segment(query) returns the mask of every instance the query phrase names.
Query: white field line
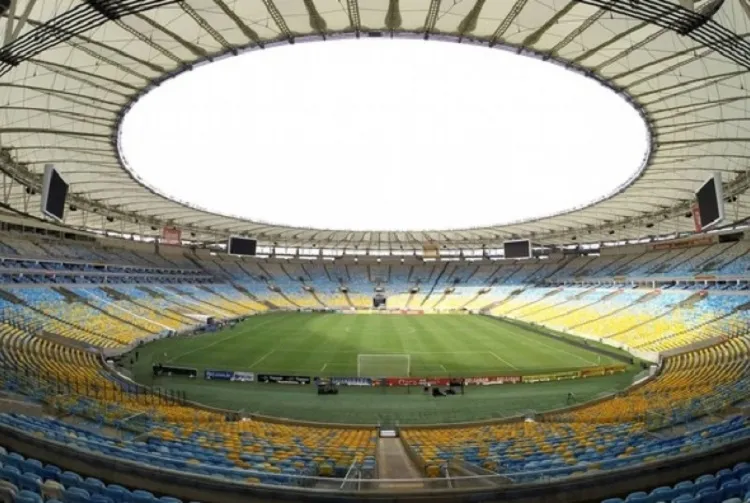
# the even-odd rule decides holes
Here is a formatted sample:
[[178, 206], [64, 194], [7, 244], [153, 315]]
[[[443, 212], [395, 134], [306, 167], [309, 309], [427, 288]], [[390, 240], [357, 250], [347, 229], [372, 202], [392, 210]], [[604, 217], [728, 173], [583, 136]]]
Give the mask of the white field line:
[[[528, 343], [523, 337], [519, 337], [516, 339], [526, 346], [533, 346], [537, 344], [545, 347], [551, 350], [556, 353], [560, 352], [576, 358], [587, 363], [588, 364], [597, 365], [596, 363], [581, 356], [563, 349], [553, 347], [541, 340], [541, 338], [545, 336], [540, 336], [537, 341], [532, 344]], [[490, 319], [486, 321], [491, 322]]]
[[[559, 349], [559, 352], [560, 351], [576, 358], [589, 364], [596, 365], [598, 365], [598, 363], [590, 360], [581, 356], [563, 349]], [[540, 344], [551, 349], [555, 351], [558, 351], [558, 349], [553, 348], [553, 347], [546, 344], [547, 343], [540, 342]]]
[[[558, 348], [553, 347], [541, 340], [539, 340], [534, 343], [543, 346], [555, 352], [561, 352], [567, 354], [580, 360], [586, 363], [593, 365], [597, 365], [597, 363], [590, 360], [574, 353], [572, 353], [564, 349]], [[527, 341], [524, 341], [522, 337], [517, 338], [528, 346]]]
[[[205, 345], [182, 353], [166, 361], [170, 363], [183, 357], [196, 352], [201, 351], [235, 338], [241, 335], [245, 335], [248, 333], [244, 331], [241, 331], [237, 333], [228, 337], [217, 340]], [[251, 328], [256, 328], [266, 324], [274, 320], [272, 318], [267, 320], [259, 323]]]
[[320, 372], [326, 371], [325, 370], [328, 365], [328, 363], [325, 363], [320, 370]]
[[261, 357], [250, 365], [249, 366], [251, 369], [267, 358], [269, 356], [275, 352], [275, 350], [272, 350], [270, 351]]
[[493, 351], [489, 351], [489, 355], [490, 354], [500, 361], [513, 368], [514, 369], [518, 370], [520, 369], [508, 361], [502, 358], [494, 352]]

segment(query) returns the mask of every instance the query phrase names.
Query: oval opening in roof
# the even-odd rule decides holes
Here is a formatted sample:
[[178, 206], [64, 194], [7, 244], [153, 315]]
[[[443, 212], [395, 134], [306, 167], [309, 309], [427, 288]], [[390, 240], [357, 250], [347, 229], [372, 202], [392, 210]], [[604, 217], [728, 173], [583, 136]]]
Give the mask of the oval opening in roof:
[[613, 194], [641, 172], [649, 149], [648, 129], [640, 113], [622, 96], [600, 82], [552, 62], [507, 51], [461, 44], [396, 38], [352, 40], [279, 46], [217, 61], [180, 74], [143, 95], [127, 112], [121, 124], [119, 149], [127, 166], [146, 184], [167, 195], [200, 208], [269, 223], [312, 228], [359, 230], [409, 230], [474, 228], [536, 218], [576, 208]]

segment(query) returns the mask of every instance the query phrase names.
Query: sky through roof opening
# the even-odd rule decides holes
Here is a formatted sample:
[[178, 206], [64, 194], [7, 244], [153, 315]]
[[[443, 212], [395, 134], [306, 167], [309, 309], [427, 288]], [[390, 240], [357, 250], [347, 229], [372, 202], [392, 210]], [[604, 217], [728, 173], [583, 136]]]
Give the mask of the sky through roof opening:
[[637, 111], [620, 96], [599, 83], [554, 64], [500, 50], [433, 41], [369, 39], [288, 45], [249, 53], [208, 64], [167, 81], [141, 98], [124, 117], [119, 146], [129, 168], [144, 182], [171, 197], [208, 210], [276, 224], [329, 229], [374, 230], [456, 229], [501, 224], [548, 215], [584, 205], [615, 191], [639, 171], [649, 148], [646, 126]]

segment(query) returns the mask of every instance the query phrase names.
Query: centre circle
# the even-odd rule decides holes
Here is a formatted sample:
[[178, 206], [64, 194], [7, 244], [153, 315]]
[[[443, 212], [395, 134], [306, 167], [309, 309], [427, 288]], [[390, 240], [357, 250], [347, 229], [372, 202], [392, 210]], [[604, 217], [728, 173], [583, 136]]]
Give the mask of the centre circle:
[[372, 230], [458, 229], [505, 224], [549, 215], [580, 207], [615, 193], [640, 173], [649, 152], [649, 130], [641, 114], [624, 96], [600, 82], [556, 63], [506, 50], [453, 43], [396, 38], [302, 43], [246, 52], [181, 73], [145, 93], [127, 110], [120, 125], [119, 150], [124, 163], [141, 181], [165, 195], [203, 209], [273, 224], [325, 229]]

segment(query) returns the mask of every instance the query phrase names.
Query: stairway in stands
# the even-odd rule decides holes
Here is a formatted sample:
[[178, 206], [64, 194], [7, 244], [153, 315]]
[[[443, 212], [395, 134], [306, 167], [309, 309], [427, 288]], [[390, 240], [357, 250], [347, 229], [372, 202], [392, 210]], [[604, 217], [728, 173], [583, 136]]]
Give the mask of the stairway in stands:
[[[139, 308], [144, 309], [152, 313], [157, 314], [157, 310], [150, 305], [139, 301], [137, 299], [117, 290], [106, 286], [100, 285], [98, 288], [108, 296], [110, 300], [119, 301], [125, 301]], [[191, 319], [186, 317], [180, 313], [167, 309], [159, 309], [158, 314], [163, 317], [182, 324], [189, 323], [194, 323]], [[155, 293], [153, 296], [156, 297]]]
[[156, 287], [166, 294], [172, 294], [174, 297], [167, 297], [171, 302], [178, 303], [186, 308], [193, 310], [200, 308], [218, 313], [223, 317], [230, 317], [245, 314], [244, 309], [238, 309], [219, 306], [204, 298], [200, 298], [191, 293], [188, 293], [170, 285]]
[[635, 329], [653, 322], [656, 320], [667, 317], [674, 313], [676, 310], [687, 308], [704, 299], [704, 296], [699, 292], [697, 292], [688, 298], [678, 303], [666, 310], [645, 320], [621, 330], [604, 336], [604, 338], [610, 338], [627, 333]]
[[98, 306], [92, 299], [84, 297], [64, 287], [54, 287], [51, 289], [65, 297], [68, 302], [76, 302], [85, 304], [97, 311], [121, 323], [128, 325], [134, 329], [140, 331], [145, 331], [154, 334], [158, 333], [158, 330], [154, 329], [153, 326], [149, 328], [138, 325], [126, 319], [108, 311]]
[[486, 313], [499, 306], [504, 304], [524, 292], [524, 287], [521, 286], [517, 289], [512, 291], [509, 295], [502, 299], [493, 302], [481, 308], [481, 311]]
[[121, 340], [115, 337], [88, 329], [78, 324], [63, 319], [48, 313], [37, 307], [14, 295], [9, 292], [0, 289], [0, 297], [14, 304], [25, 307], [37, 315], [37, 321], [45, 323], [43, 327], [27, 325], [27, 320], [23, 319], [7, 318], [4, 321], [9, 324], [36, 334], [41, 337], [69, 347], [75, 347], [79, 349], [88, 348], [89, 344], [53, 333], [43, 329], [46, 324], [46, 320], [53, 320], [81, 333], [87, 334], [119, 344], [127, 344], [128, 341]]
[[328, 308], [328, 307], [318, 295], [316, 291], [311, 286], [311, 289], [307, 291], [309, 292], [314, 299], [320, 306], [324, 308]]
[[232, 299], [224, 295], [220, 291], [215, 291], [204, 285], [196, 285], [197, 288], [208, 293], [216, 296], [226, 302], [233, 306], [233, 310], [238, 310], [241, 312], [245, 312], [247, 309], [243, 306]]
[[409, 456], [401, 439], [397, 437], [393, 438], [379, 438], [378, 442], [376, 459], [378, 468], [378, 478], [386, 481], [378, 483], [379, 489], [406, 490], [412, 490], [425, 488], [422, 481], [412, 479], [421, 479], [423, 476], [412, 459]]
[[238, 291], [244, 294], [251, 299], [259, 303], [260, 304], [264, 305], [270, 309], [278, 309], [278, 306], [267, 300], [262, 300], [256, 296], [244, 287], [238, 284], [232, 283], [232, 286]]
[[610, 312], [604, 314], [593, 319], [577, 324], [570, 326], [569, 329], [573, 330], [573, 329], [577, 330], [586, 325], [594, 323], [599, 323], [605, 319], [621, 313], [630, 309], [637, 304], [644, 303], [660, 295], [660, 291], [653, 290], [630, 303], [624, 305]]
[[432, 294], [439, 283], [440, 280], [446, 271], [449, 264], [447, 261], [436, 278], [431, 288], [419, 306], [423, 307]]

